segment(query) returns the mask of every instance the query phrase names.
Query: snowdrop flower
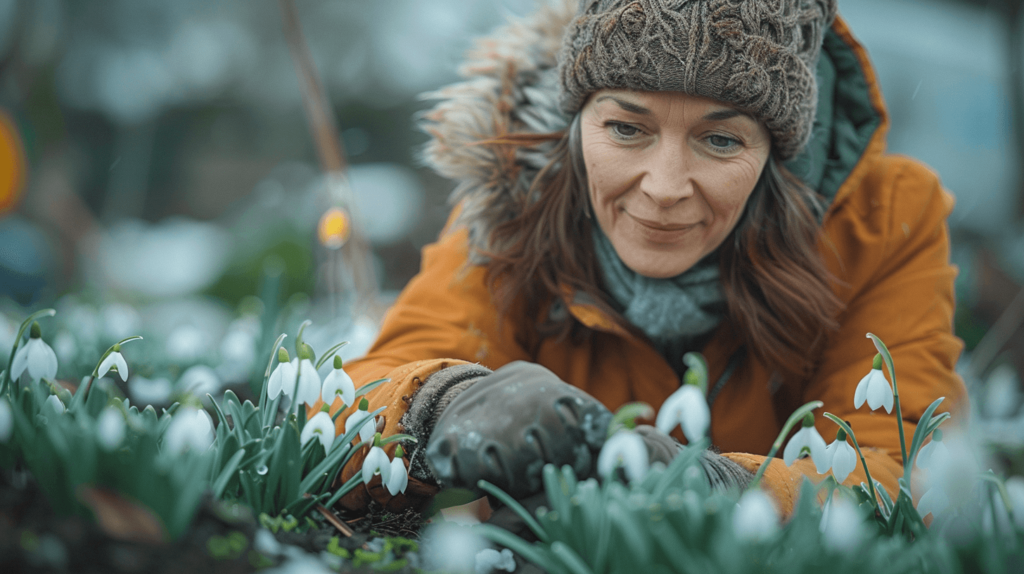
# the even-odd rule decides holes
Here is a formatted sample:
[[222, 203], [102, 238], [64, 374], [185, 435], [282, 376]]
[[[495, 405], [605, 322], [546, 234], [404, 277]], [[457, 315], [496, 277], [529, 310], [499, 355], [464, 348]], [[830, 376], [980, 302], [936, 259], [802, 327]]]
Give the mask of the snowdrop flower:
[[58, 415], [63, 414], [66, 410], [64, 403], [55, 395], [50, 395], [45, 402], [45, 408], [48, 408]]
[[363, 483], [368, 484], [376, 474], [380, 474], [383, 483], [387, 484], [390, 479], [390, 475], [391, 469], [390, 460], [385, 452], [379, 445], [379, 433], [376, 433], [373, 440], [374, 443], [369, 452], [364, 460], [361, 470]]
[[107, 451], [113, 451], [120, 445], [124, 438], [126, 430], [124, 418], [121, 412], [116, 407], [105, 407], [97, 421], [97, 439], [101, 446]]
[[336, 397], [340, 397], [345, 406], [350, 406], [354, 403], [355, 397], [355, 391], [354, 384], [351, 378], [342, 368], [342, 360], [337, 354], [334, 358], [334, 368], [324, 379], [321, 393], [321, 397], [324, 403], [329, 406], [332, 405]]
[[433, 571], [456, 572], [475, 572], [477, 557], [481, 551], [488, 547], [489, 543], [472, 529], [450, 522], [439, 522], [427, 525], [421, 540], [421, 554], [424, 570]]
[[174, 454], [179, 454], [187, 448], [197, 451], [204, 451], [209, 448], [213, 441], [213, 425], [209, 415], [204, 410], [200, 410], [193, 407], [182, 407], [174, 416], [164, 436], [163, 446], [168, 451]]
[[290, 396], [294, 386], [297, 374], [297, 363], [290, 362], [289, 355], [285, 349], [281, 347], [278, 352], [278, 364], [268, 380], [268, 398], [274, 401], [283, 391], [286, 396]]
[[385, 485], [389, 493], [393, 496], [405, 492], [408, 482], [408, 473], [403, 458], [404, 452], [400, 444], [396, 448], [394, 457], [390, 463], [390, 476]]
[[514, 572], [516, 568], [515, 560], [512, 551], [506, 548], [500, 551], [490, 548], [486, 548], [477, 553], [475, 559], [475, 568], [474, 572], [477, 574], [488, 574], [495, 570], [499, 570], [509, 572]]
[[112, 351], [100, 364], [98, 370], [98, 378], [103, 378], [109, 371], [114, 370], [117, 372], [123, 381], [127, 381], [129, 373], [127, 364], [120, 351], [120, 344], [115, 344]]
[[368, 402], [364, 397], [361, 401], [357, 411], [353, 413], [346, 419], [345, 426], [345, 434], [349, 433], [352, 428], [356, 428], [358, 425], [363, 424], [359, 429], [359, 437], [361, 442], [366, 443], [370, 442], [373, 438], [376, 431], [376, 421], [364, 424], [361, 423], [371, 416], [368, 410]]
[[[296, 407], [301, 403], [305, 403], [308, 407], [312, 407], [321, 396], [321, 381], [316, 369], [310, 359], [306, 358], [302, 358], [298, 363], [297, 368], [297, 385], [294, 391], [296, 395], [292, 398]], [[292, 389], [285, 388], [285, 394], [290, 395]]]
[[932, 435], [931, 441], [921, 447], [917, 454], [916, 463], [919, 468], [927, 470], [934, 469], [945, 469], [950, 461], [950, 456], [948, 448], [942, 441], [942, 430], [936, 429]]
[[921, 498], [918, 503], [917, 508], [919, 514], [923, 518], [930, 514], [935, 518], [941, 515], [951, 505], [948, 497], [941, 486], [936, 486], [929, 489]]
[[326, 412], [319, 412], [308, 420], [303, 427], [300, 440], [303, 447], [308, 442], [315, 437], [318, 438], [324, 448], [325, 454], [329, 452], [332, 445], [335, 439], [335, 426], [330, 415]]
[[208, 366], [204, 365], [194, 365], [184, 371], [178, 381], [177, 386], [182, 390], [202, 399], [206, 399], [206, 394], [214, 395], [221, 389], [222, 383], [214, 370]]
[[52, 379], [56, 376], [58, 365], [56, 354], [41, 338], [41, 330], [37, 322], [33, 322], [30, 329], [30, 340], [19, 349], [14, 357], [11, 372], [12, 379], [18, 380], [26, 371], [34, 382], [42, 379]]
[[882, 370], [882, 358], [880, 354], [875, 354], [872, 369], [860, 382], [855, 390], [854, 407], [859, 409], [866, 400], [871, 410], [876, 410], [884, 405], [887, 413], [891, 413], [894, 402], [894, 397], [892, 389]]
[[847, 436], [844, 430], [840, 429], [837, 433], [836, 440], [826, 448], [824, 470], [826, 473], [830, 467], [837, 482], [843, 483], [848, 476], [857, 466], [857, 455], [855, 450], [846, 440]]
[[710, 420], [710, 411], [705, 397], [697, 385], [685, 384], [665, 401], [658, 413], [655, 426], [662, 432], [668, 434], [678, 425], [682, 425], [684, 434], [691, 443], [703, 439], [709, 426]]
[[6, 443], [10, 438], [13, 432], [13, 412], [9, 403], [6, 399], [0, 397], [0, 443]]
[[769, 496], [756, 488], [746, 492], [742, 495], [732, 516], [733, 530], [738, 538], [745, 541], [763, 542], [772, 538], [779, 529], [779, 516]]
[[854, 551], [865, 539], [867, 535], [863, 517], [858, 511], [855, 504], [845, 497], [835, 493], [825, 505], [819, 527], [825, 545], [833, 550], [848, 553]]
[[809, 412], [802, 422], [802, 427], [788, 443], [784, 451], [783, 458], [786, 465], [790, 466], [799, 458], [806, 454], [810, 455], [815, 465], [818, 474], [824, 474], [828, 472], [829, 466], [826, 461], [826, 443], [814, 426], [814, 416]]
[[605, 442], [598, 457], [597, 468], [599, 475], [607, 478], [613, 474], [617, 468], [621, 466], [630, 482], [638, 482], [646, 476], [649, 468], [648, 452], [642, 438], [633, 431], [623, 430], [616, 433]]

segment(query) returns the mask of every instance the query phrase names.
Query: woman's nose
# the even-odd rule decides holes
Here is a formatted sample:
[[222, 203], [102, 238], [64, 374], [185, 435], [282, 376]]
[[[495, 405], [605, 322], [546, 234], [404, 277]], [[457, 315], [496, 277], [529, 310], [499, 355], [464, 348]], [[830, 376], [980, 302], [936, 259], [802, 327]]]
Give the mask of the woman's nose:
[[641, 191], [650, 198], [660, 207], [669, 207], [682, 200], [695, 195], [695, 185], [691, 154], [690, 150], [682, 150], [674, 146], [670, 149], [666, 148], [653, 156], [647, 167], [646, 172], [640, 183]]

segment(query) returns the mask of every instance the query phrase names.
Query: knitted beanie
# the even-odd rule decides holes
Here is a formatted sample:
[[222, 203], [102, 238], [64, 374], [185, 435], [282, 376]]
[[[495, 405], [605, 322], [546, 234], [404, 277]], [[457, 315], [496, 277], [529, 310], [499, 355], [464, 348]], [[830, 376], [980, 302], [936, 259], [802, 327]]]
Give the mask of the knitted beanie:
[[815, 71], [823, 37], [836, 15], [836, 0], [581, 0], [577, 15], [566, 30], [559, 58], [562, 110], [572, 116], [580, 110], [590, 93], [607, 88], [682, 92], [727, 103], [762, 120], [772, 137], [774, 150], [783, 161], [794, 158], [809, 141], [817, 103]]

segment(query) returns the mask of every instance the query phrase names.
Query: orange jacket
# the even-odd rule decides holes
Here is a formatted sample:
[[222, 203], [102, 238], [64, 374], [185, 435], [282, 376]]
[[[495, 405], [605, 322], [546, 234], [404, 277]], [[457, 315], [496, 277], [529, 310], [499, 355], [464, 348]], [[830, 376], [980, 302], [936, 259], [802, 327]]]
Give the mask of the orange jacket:
[[[753, 472], [760, 465], [792, 409], [810, 400], [822, 400], [826, 406], [816, 412], [816, 427], [828, 443], [839, 428], [820, 414], [828, 410], [851, 424], [875, 478], [895, 497], [902, 468], [896, 416], [853, 407], [854, 388], [869, 371], [876, 351], [865, 333], [874, 332], [888, 344], [896, 365], [908, 447], [919, 416], [936, 397], [945, 396], [941, 410], [967, 411], [965, 387], [953, 369], [963, 345], [953, 334], [955, 268], [950, 265], [946, 219], [954, 203], [933, 172], [913, 159], [884, 155], [887, 117], [879, 87], [866, 53], [840, 19], [832, 28], [833, 58], [838, 74], [858, 77], [876, 119], [860, 123], [866, 145], [837, 189], [823, 223], [819, 249], [829, 269], [838, 280], [834, 290], [846, 306], [811, 379], [799, 389], [772, 389], [767, 368], [748, 353], [713, 401], [710, 437], [725, 455]], [[372, 408], [386, 405], [384, 435], [400, 432], [399, 420], [419, 383], [437, 369], [467, 360], [494, 369], [517, 359], [542, 363], [565, 381], [590, 393], [612, 410], [629, 401], [643, 401], [657, 407], [680, 386], [676, 373], [651, 345], [616, 325], [614, 320], [582, 301], [566, 301], [570, 314], [594, 333], [583, 344], [546, 339], [534, 354], [520, 346], [518, 335], [535, 327], [528, 317], [509, 317], [502, 325], [485, 284], [485, 268], [470, 263], [470, 234], [457, 217], [436, 243], [423, 249], [422, 271], [408, 284], [386, 316], [378, 339], [366, 356], [345, 366], [358, 385], [386, 376], [392, 380], [370, 394]], [[804, 475], [816, 481], [822, 480], [808, 458], [788, 467], [779, 459], [771, 465], [763, 483], [786, 515], [791, 510]], [[738, 345], [721, 327], [704, 349], [712, 384], [720, 379]], [[364, 505], [367, 495], [359, 492], [345, 501], [351, 506]], [[860, 467], [845, 482], [850, 486], [866, 480]], [[399, 505], [377, 486], [369, 496]], [[362, 457], [358, 456], [343, 473], [343, 479], [354, 474]], [[850, 95], [837, 89], [836, 102]], [[443, 145], [445, 134], [434, 133]]]

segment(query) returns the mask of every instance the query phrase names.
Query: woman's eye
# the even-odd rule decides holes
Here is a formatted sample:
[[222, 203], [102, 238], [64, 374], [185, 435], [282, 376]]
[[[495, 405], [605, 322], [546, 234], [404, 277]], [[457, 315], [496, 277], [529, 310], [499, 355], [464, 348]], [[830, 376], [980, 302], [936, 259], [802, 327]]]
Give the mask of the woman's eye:
[[632, 138], [640, 134], [641, 130], [638, 128], [629, 124], [615, 122], [611, 122], [609, 125], [614, 135], [626, 139]]
[[720, 149], [730, 149], [734, 147], [739, 143], [736, 139], [720, 135], [710, 135], [707, 141], [714, 147]]

